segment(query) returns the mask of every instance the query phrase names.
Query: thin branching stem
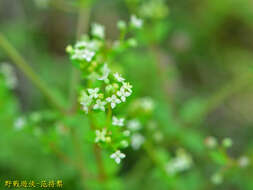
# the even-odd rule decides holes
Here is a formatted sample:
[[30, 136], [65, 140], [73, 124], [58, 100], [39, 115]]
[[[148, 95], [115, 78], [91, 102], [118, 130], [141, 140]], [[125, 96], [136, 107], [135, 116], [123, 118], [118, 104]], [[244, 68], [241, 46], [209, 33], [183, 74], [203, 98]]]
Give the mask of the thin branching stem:
[[41, 79], [33, 70], [25, 60], [19, 53], [11, 43], [6, 39], [4, 35], [0, 33], [0, 46], [2, 49], [13, 62], [25, 75], [41, 92], [47, 99], [52, 106], [58, 109], [61, 113], [65, 113], [65, 111], [64, 109], [54, 96], [52, 94], [49, 89]]

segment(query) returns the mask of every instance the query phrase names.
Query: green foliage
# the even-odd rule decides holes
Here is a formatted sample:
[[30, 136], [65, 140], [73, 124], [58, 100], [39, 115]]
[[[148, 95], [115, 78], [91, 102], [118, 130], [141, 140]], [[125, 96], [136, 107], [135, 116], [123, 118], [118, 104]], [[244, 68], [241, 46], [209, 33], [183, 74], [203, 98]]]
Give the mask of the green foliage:
[[142, 0], [98, 1], [94, 0], [62, 1], [36, 0], [32, 2], [14, 2], [5, 0], [0, 2], [1, 13], [0, 18], [0, 155], [0, 186], [5, 189], [3, 180], [34, 180], [38, 183], [42, 180], [63, 180], [63, 189], [113, 190], [138, 189], [155, 190], [237, 189], [251, 190], [253, 188], [252, 177], [252, 103], [252, 32], [253, 26], [251, 20], [253, 13], [250, 0], [234, 1], [209, 0], [201, 2], [190, 1]]

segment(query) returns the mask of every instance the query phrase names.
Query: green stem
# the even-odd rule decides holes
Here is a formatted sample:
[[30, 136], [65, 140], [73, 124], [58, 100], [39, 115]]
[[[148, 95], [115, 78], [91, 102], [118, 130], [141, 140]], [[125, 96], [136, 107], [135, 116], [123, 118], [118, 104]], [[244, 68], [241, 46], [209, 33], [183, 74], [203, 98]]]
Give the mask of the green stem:
[[150, 158], [159, 169], [160, 167], [160, 170], [166, 174], [166, 171], [164, 165], [156, 155], [157, 155], [155, 150], [156, 150], [150, 142], [146, 141], [146, 142], [143, 147], [146, 152]]
[[0, 33], [0, 46], [10, 58], [13, 62], [26, 76], [42, 93], [48, 100], [52, 106], [53, 106], [59, 110], [60, 112], [65, 113], [64, 109], [57, 100], [50, 92], [48, 89], [49, 89], [33, 70], [27, 63], [24, 59], [19, 53], [10, 43], [4, 36], [4, 35]]
[[[98, 178], [100, 182], [105, 182], [107, 178], [106, 172], [105, 170], [103, 161], [102, 156], [102, 152], [100, 147], [96, 144], [93, 145], [93, 150], [96, 162], [96, 163], [98, 170]], [[92, 132], [93, 131], [95, 131], [96, 127], [94, 123], [94, 119], [92, 115], [91, 114], [90, 112], [89, 119], [89, 120]]]
[[[76, 35], [76, 39], [79, 40], [80, 40], [82, 34], [87, 32], [88, 31], [88, 27], [90, 14], [90, 8], [88, 7], [83, 8], [82, 6], [79, 10], [77, 25]], [[78, 107], [76, 105], [76, 99], [77, 93], [76, 95], [77, 87], [77, 86], [80, 81], [80, 72], [74, 67], [72, 67], [71, 78], [70, 82], [69, 99], [71, 106], [71, 110], [73, 111], [77, 110], [74, 108]]]

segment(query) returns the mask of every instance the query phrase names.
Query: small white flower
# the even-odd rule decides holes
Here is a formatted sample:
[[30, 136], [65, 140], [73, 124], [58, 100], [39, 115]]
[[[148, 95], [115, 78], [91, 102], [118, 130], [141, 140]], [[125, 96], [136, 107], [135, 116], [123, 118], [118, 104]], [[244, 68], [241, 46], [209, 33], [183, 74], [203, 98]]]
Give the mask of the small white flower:
[[131, 145], [134, 150], [138, 150], [144, 142], [145, 140], [144, 136], [140, 135], [142, 134], [137, 133], [133, 135], [131, 139]]
[[88, 49], [75, 49], [74, 54], [70, 57], [73, 59], [79, 60], [83, 61], [81, 60], [87, 60], [85, 61], [90, 62], [95, 55], [95, 52]]
[[104, 26], [103, 26], [99, 24], [96, 23], [92, 24], [92, 26], [91, 31], [92, 35], [97, 37], [103, 39], [105, 34], [104, 33]]
[[224, 138], [222, 141], [222, 145], [226, 148], [228, 148], [232, 146], [233, 144], [233, 142], [231, 138], [227, 137], [228, 138]]
[[112, 118], [112, 125], [117, 126], [124, 126], [124, 120], [126, 119], [122, 118], [118, 118], [114, 116]]
[[137, 131], [141, 129], [141, 122], [140, 124], [139, 120], [135, 119], [131, 120], [130, 120], [127, 125], [128, 129], [130, 129], [132, 131]]
[[119, 82], [123, 82], [125, 80], [120, 74], [116, 72], [115, 74], [114, 72], [114, 75], [115, 79]]
[[105, 100], [110, 103], [111, 103], [111, 107], [112, 109], [116, 107], [116, 103], [117, 104], [121, 103], [120, 99], [119, 99], [114, 95], [111, 96], [113, 97], [109, 97]]
[[145, 97], [141, 99], [141, 104], [143, 109], [148, 112], [148, 111], [152, 111], [154, 108], [154, 101], [149, 97]]
[[116, 160], [114, 161], [118, 164], [122, 161], [120, 160], [126, 157], [126, 156], [123, 152], [122, 154], [120, 150], [117, 150], [115, 153], [111, 154], [110, 158]]
[[217, 141], [217, 139], [215, 137], [211, 136], [210, 136], [206, 138], [204, 142], [207, 147], [211, 149], [215, 148], [218, 144]]
[[176, 154], [177, 154], [176, 157], [170, 160], [168, 164], [167, 162], [166, 169], [166, 170], [169, 175], [173, 175], [179, 172], [187, 170], [192, 166], [192, 157], [188, 154], [182, 149], [179, 149]]
[[132, 15], [130, 21], [131, 25], [136, 28], [138, 29], [142, 27], [143, 23], [143, 20], [138, 18], [134, 15]]
[[15, 122], [14, 124], [14, 128], [17, 130], [22, 130], [24, 127], [26, 122], [24, 118], [23, 117], [19, 117]]
[[250, 163], [250, 161], [248, 157], [247, 156], [243, 156], [239, 158], [238, 161], [239, 166], [243, 168], [247, 167]]
[[98, 43], [95, 41], [89, 41], [91, 42], [87, 41], [83, 40], [84, 41], [79, 41], [75, 44], [75, 48], [78, 49], [84, 49], [86, 48], [92, 51], [92, 50], [94, 51], [98, 50]]
[[101, 111], [105, 111], [105, 107], [106, 103], [105, 101], [101, 101], [99, 98], [97, 101], [96, 99], [96, 103], [93, 108], [95, 110], [100, 109]]
[[121, 146], [125, 148], [129, 146], [129, 144], [127, 140], [123, 140], [120, 142]]
[[128, 83], [123, 82], [123, 86], [122, 87], [130, 92], [132, 92], [132, 85], [129, 84], [131, 83], [126, 82]]
[[82, 104], [82, 108], [85, 112], [87, 114], [89, 110], [89, 106], [92, 100], [92, 98], [88, 96], [86, 92], [84, 91], [81, 92], [80, 101], [79, 99], [81, 106]]
[[81, 103], [82, 107], [82, 109], [87, 115], [89, 111], [89, 107], [86, 105]]
[[107, 65], [106, 63], [105, 63], [102, 69], [102, 76], [97, 79], [99, 80], [103, 80], [104, 81], [108, 80], [108, 75], [109, 77], [110, 70]]
[[223, 175], [222, 175], [219, 173], [215, 173], [215, 174], [211, 176], [211, 182], [216, 185], [219, 185], [223, 183]]
[[117, 90], [117, 95], [121, 98], [122, 102], [125, 102], [126, 101], [126, 97], [130, 96], [132, 94], [124, 89], [126, 88], [121, 87], [121, 88], [118, 92]]
[[90, 94], [90, 98], [96, 98], [94, 99], [98, 98], [99, 94], [98, 96], [99, 88], [95, 88], [93, 89], [88, 89], [88, 93]]
[[101, 142], [105, 142], [106, 140], [106, 129], [101, 129], [103, 130], [96, 130], [95, 132], [96, 134], [95, 143], [97, 143], [101, 141]]
[[6, 63], [2, 63], [0, 67], [0, 73], [2, 73], [4, 77], [5, 81], [6, 84], [8, 88], [13, 89], [17, 86], [18, 81], [14, 71], [14, 69], [10, 64]]

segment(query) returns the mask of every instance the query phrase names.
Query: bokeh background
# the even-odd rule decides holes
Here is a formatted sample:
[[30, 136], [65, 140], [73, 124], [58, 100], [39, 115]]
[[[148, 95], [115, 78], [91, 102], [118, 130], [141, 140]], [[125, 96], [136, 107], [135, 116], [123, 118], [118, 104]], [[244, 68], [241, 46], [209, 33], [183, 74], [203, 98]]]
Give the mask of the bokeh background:
[[[228, 151], [228, 155], [235, 158], [244, 155], [253, 156], [252, 148], [253, 100], [253, 72], [252, 68], [253, 52], [253, 0], [150, 0], [146, 1], [136, 0], [99, 0], [95, 1], [53, 0], [0, 0], [0, 31], [47, 85], [59, 102], [66, 107], [70, 106], [69, 99], [71, 95], [73, 67], [69, 60], [65, 50], [66, 46], [75, 42], [78, 34], [77, 28], [80, 12], [84, 18], [81, 23], [84, 32], [89, 32], [91, 22], [102, 23], [106, 29], [106, 39], [113, 41], [117, 39], [119, 34], [116, 24], [118, 20], [129, 20], [130, 14], [135, 14], [144, 19], [144, 29], [137, 32], [138, 48], [128, 50], [118, 56], [118, 66], [133, 85], [135, 90], [133, 98], [150, 96], [155, 102], [154, 119], [159, 122], [160, 131], [163, 135], [162, 147], [169, 152], [178, 147], [183, 147], [192, 154], [194, 163], [191, 169], [175, 178], [172, 189], [183, 190], [205, 190], [209, 189], [230, 190], [253, 190], [252, 168], [232, 169], [225, 175], [223, 183], [217, 186], [210, 182], [211, 177], [218, 167], [208, 158], [203, 141], [208, 136], [215, 136], [219, 140], [229, 136], [233, 141], [233, 145]], [[63, 138], [62, 145], [67, 153], [75, 158], [75, 153], [71, 150], [71, 145], [75, 140], [64, 137], [55, 137], [53, 133], [46, 137], [42, 137], [40, 130], [35, 136], [25, 132], [18, 132], [13, 129], [13, 123], [21, 115], [32, 114], [35, 118], [37, 112], [42, 110], [45, 117], [50, 119], [42, 125], [49, 126], [56, 124], [50, 121], [55, 116], [45, 98], [17, 67], [13, 63], [17, 84], [14, 89], [9, 89], [2, 83], [0, 87], [0, 182], [1, 189], [6, 189], [3, 182], [8, 179], [32, 180], [62, 179], [64, 183], [63, 189], [82, 189], [83, 180], [75, 169], [60, 160], [48, 150], [47, 142], [52, 139], [58, 142]], [[143, 150], [133, 152], [129, 150], [128, 155], [120, 168], [106, 160], [109, 172], [115, 176], [110, 183], [110, 189], [169, 189], [168, 179], [160, 176], [151, 161], [147, 159]], [[66, 122], [79, 128], [81, 134], [86, 132], [83, 126], [87, 125], [87, 121], [80, 116], [73, 118], [66, 118]], [[92, 163], [94, 159], [89, 152], [89, 146], [84, 143], [84, 155], [90, 159], [88, 166], [89, 170], [96, 170]], [[0, 62], [13, 64], [12, 60], [0, 46]], [[93, 189], [102, 189], [96, 180], [89, 180]], [[82, 136], [76, 138], [82, 140]]]

